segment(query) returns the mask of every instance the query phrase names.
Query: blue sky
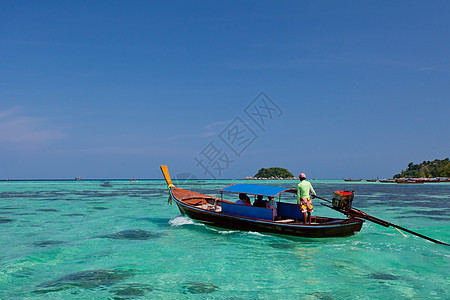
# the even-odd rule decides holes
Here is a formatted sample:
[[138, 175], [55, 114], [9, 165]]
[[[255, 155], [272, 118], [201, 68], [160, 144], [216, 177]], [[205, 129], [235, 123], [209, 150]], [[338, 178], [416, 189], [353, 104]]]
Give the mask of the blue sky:
[[[305, 172], [311, 178], [387, 178], [405, 168], [408, 162], [448, 158], [450, 151], [449, 117], [450, 73], [450, 2], [446, 1], [136, 1], [1, 1], [0, 7], [0, 179], [51, 178], [160, 178], [159, 164], [168, 164], [172, 174], [191, 173], [198, 177], [239, 178], [255, 174], [260, 167], [285, 167], [295, 174]], [[262, 128], [244, 111], [260, 106], [261, 96], [280, 111], [266, 110]], [[234, 128], [241, 136], [230, 136]]]

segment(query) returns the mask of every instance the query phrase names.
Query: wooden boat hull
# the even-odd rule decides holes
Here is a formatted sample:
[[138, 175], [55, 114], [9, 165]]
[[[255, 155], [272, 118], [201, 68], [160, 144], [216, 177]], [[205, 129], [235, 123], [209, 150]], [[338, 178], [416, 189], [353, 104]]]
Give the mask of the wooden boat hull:
[[424, 182], [424, 180], [396, 180], [396, 183], [399, 184], [423, 184]]
[[[312, 217], [312, 224], [296, 223], [284, 223], [281, 221], [273, 221], [233, 215], [206, 209], [195, 206], [194, 203], [205, 202], [209, 201], [211, 203], [218, 200], [205, 195], [172, 187], [174, 188], [170, 188], [172, 197], [176, 203], [181, 213], [193, 219], [209, 225], [229, 229], [249, 231], [263, 232], [303, 237], [319, 238], [324, 237], [340, 237], [353, 235], [360, 230], [364, 221], [356, 218], [348, 219], [340, 219], [317, 217]], [[190, 203], [186, 203], [187, 198]], [[191, 199], [196, 199], [193, 203]]]

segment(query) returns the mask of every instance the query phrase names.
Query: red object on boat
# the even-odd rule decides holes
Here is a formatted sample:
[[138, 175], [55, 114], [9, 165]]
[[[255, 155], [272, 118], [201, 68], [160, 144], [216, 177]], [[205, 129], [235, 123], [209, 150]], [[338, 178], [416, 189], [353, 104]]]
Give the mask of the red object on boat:
[[353, 191], [349, 191], [344, 190], [340, 191], [334, 191], [334, 195], [332, 199], [332, 203], [334, 207], [340, 209], [344, 209], [347, 207], [351, 207], [354, 196], [354, 195]]
[[341, 191], [334, 191], [335, 194], [343, 196], [352, 196], [353, 194], [353, 192], [343, 190]]

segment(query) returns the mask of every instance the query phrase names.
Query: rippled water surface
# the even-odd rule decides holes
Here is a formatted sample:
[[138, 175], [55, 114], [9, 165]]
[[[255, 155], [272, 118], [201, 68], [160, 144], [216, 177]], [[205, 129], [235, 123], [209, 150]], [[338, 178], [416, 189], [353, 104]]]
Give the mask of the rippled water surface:
[[[184, 298], [207, 299], [347, 299], [400, 298], [449, 299], [450, 247], [432, 243], [411, 235], [403, 236], [392, 227], [386, 228], [366, 221], [360, 233], [350, 237], [317, 239], [297, 238], [251, 232], [233, 231], [205, 226], [180, 215], [176, 205], [167, 205], [168, 194], [164, 180], [135, 181], [22, 181], [0, 182], [0, 299], [66, 299], [180, 299]], [[346, 183], [342, 181], [317, 181], [311, 182], [320, 196], [330, 199], [333, 190], [346, 189], [355, 191], [354, 206], [380, 218], [440, 240], [450, 243], [450, 183], [411, 185], [368, 183]], [[180, 187], [216, 196], [219, 189], [234, 182], [204, 180], [177, 182]], [[320, 200], [314, 199], [315, 215], [341, 217], [339, 213], [320, 205]], [[294, 188], [295, 181], [253, 182]]]

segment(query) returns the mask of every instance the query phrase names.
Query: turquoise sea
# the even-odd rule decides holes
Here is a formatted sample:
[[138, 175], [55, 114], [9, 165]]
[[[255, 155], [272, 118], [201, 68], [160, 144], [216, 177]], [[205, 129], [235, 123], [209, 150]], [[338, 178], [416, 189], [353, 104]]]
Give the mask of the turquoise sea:
[[[0, 181], [0, 299], [263, 299], [450, 299], [450, 247], [436, 244], [411, 235], [403, 236], [394, 229], [366, 222], [360, 232], [352, 237], [316, 239], [288, 237], [254, 232], [232, 231], [203, 225], [180, 215], [176, 205], [168, 205], [168, 194], [164, 180], [112, 181]], [[450, 183], [411, 185], [316, 180], [311, 182], [320, 196], [330, 198], [334, 190], [346, 189], [355, 191], [354, 206], [370, 214], [450, 244]], [[219, 189], [236, 181], [226, 180], [191, 180], [175, 182], [176, 186], [216, 196]], [[320, 205], [320, 200], [314, 199], [315, 215], [340, 217], [339, 213]], [[296, 181], [251, 181], [256, 183], [295, 187]]]

